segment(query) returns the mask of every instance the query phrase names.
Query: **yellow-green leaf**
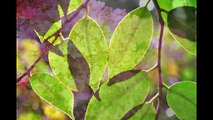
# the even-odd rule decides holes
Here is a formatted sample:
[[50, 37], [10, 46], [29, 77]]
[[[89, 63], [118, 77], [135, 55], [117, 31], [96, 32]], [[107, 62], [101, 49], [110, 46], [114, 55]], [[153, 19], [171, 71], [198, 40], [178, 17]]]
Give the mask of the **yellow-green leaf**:
[[122, 20], [115, 29], [115, 30], [112, 36], [109, 47], [109, 78], [110, 78], [119, 73], [134, 68], [141, 60], [145, 54], [151, 42], [152, 35], [153, 31], [153, 22], [152, 17], [150, 12], [147, 8], [143, 7], [141, 7], [132, 11], [123, 18]]
[[41, 74], [34, 74], [30, 79], [30, 81], [32, 88], [38, 96], [50, 104], [54, 106], [59, 109], [73, 119], [74, 119], [73, 113], [74, 97], [73, 93], [62, 84], [59, 80], [52, 76], [48, 74], [43, 73]]
[[108, 48], [105, 37], [104, 36], [99, 26], [92, 18], [88, 17], [83, 17], [85, 18], [81, 18], [75, 25], [71, 31], [69, 36], [72, 41], [82, 54], [86, 60], [89, 65], [90, 71], [90, 77], [89, 84], [93, 90], [94, 91], [95, 91], [99, 88], [100, 82], [101, 79], [105, 69], [106, 63], [107, 65], [108, 52]]
[[101, 86], [99, 91], [100, 101], [96, 99], [97, 98], [93, 96], [90, 101], [87, 108], [86, 116], [86, 120], [120, 120], [125, 114], [126, 113], [135, 106], [143, 102], [145, 99], [148, 93], [150, 86], [150, 81], [147, 76], [147, 73], [146, 73], [142, 71], [139, 73], [127, 80], [122, 82], [116, 83], [110, 86], [109, 87], [107, 82], [106, 82]]
[[69, 14], [75, 10], [79, 7], [80, 7], [80, 6], [83, 2], [83, 0], [70, 0], [68, 7], [68, 11], [67, 14]]

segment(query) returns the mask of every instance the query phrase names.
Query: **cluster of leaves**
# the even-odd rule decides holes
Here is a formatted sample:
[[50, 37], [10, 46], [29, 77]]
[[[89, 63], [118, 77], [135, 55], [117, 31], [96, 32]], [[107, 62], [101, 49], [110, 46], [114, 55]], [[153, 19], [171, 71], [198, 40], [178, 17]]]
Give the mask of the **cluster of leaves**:
[[[98, 119], [121, 119], [129, 111], [139, 105], [143, 105], [130, 119], [138, 119], [151, 120], [155, 118], [155, 110], [152, 101], [144, 103], [149, 92], [150, 86], [150, 79], [148, 76], [148, 71], [134, 69], [144, 56], [151, 43], [153, 28], [153, 20], [150, 12], [146, 6], [135, 9], [127, 14], [116, 27], [110, 40], [109, 46], [101, 28], [95, 20], [88, 16], [88, 14], [79, 19], [70, 32], [68, 39], [63, 40], [54, 36], [47, 41], [50, 42], [57, 41], [53, 44], [57, 50], [49, 52], [49, 60], [50, 66], [55, 76], [45, 73], [37, 73], [30, 77], [30, 82], [33, 89], [38, 96], [64, 112], [74, 120], [75, 118], [73, 109], [74, 103], [74, 92], [83, 92], [91, 88], [94, 93], [89, 101], [86, 113], [85, 119], [89, 120]], [[160, 7], [167, 13], [163, 16], [171, 34], [186, 50], [193, 54], [196, 54], [196, 28], [195, 24], [196, 12], [194, 1], [177, 5], [175, 1], [171, 3], [167, 1], [166, 6], [163, 0], [159, 0]], [[196, 119], [196, 83], [192, 82], [180, 82], [168, 87], [167, 96], [166, 98], [169, 105], [179, 118], [189, 120]], [[40, 35], [37, 33], [41, 42], [45, 42], [46, 39], [57, 31], [61, 29], [62, 25], [62, 21], [59, 21], [54, 23], [45, 35]], [[82, 4], [82, 0], [78, 0], [70, 2], [67, 13], [71, 13]], [[64, 16], [63, 11], [59, 5], [58, 9], [60, 16]], [[179, 15], [185, 15], [184, 17]]]

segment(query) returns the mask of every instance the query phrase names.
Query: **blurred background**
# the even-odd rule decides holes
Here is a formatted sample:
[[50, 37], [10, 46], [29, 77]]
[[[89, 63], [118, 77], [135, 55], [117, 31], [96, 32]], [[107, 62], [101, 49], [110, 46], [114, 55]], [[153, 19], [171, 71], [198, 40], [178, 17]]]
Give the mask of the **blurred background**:
[[[69, 0], [16, 0], [17, 4], [17, 11], [16, 15], [17, 25], [17, 72], [17, 76], [21, 75], [37, 58], [45, 47], [45, 45], [40, 42], [34, 31], [35, 29], [39, 34], [44, 35], [54, 22], [60, 19], [57, 9], [57, 5], [60, 4], [66, 13]], [[196, 56], [189, 53], [175, 40], [171, 36], [168, 32], [168, 29], [165, 27], [164, 37], [162, 51], [162, 65], [163, 81], [169, 86], [179, 81], [196, 81]], [[33, 91], [29, 83], [29, 76], [25, 76], [21, 81], [17, 83], [17, 116], [18, 120], [70, 120], [69, 117], [40, 99]], [[112, 34], [115, 28], [120, 21], [127, 13], [136, 8], [140, 6], [144, 6], [147, 1], [145, 0], [90, 0], [89, 5], [90, 12], [89, 15], [98, 22], [102, 29], [107, 39], [108, 44]], [[156, 61], [157, 53], [157, 49], [159, 34], [158, 23], [156, 19], [156, 12], [151, 2], [148, 7], [152, 14], [153, 15], [155, 28], [152, 42], [145, 56], [142, 61], [138, 64], [137, 68], [148, 69], [155, 65]], [[179, 120], [168, 106], [165, 100], [161, 110], [159, 120]], [[42, 59], [35, 67], [30, 74], [38, 72], [47, 72], [53, 74], [49, 66], [47, 55], [42, 58]], [[85, 14], [82, 10], [79, 15], [73, 20], [62, 30], [62, 34], [66, 37], [68, 36], [70, 30], [77, 20]], [[156, 93], [157, 77], [157, 71], [152, 71], [149, 75], [152, 79], [152, 87], [148, 99]], [[74, 114], [77, 116], [82, 116], [84, 113], [84, 111], [78, 110], [78, 112]], [[72, 16], [73, 13], [67, 17], [69, 18]], [[78, 98], [83, 100], [85, 98]], [[78, 106], [76, 105], [76, 111]], [[79, 120], [83, 119], [79, 117]], [[164, 95], [166, 93], [164, 90]]]

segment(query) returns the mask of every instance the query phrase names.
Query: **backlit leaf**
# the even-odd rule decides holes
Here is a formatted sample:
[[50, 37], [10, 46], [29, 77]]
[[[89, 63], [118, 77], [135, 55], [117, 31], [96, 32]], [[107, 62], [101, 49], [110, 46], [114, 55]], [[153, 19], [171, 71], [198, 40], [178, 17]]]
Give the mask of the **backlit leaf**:
[[108, 86], [106, 81], [100, 88], [99, 93], [100, 99], [101, 101], [98, 100], [93, 96], [89, 102], [86, 114], [86, 120], [120, 120], [125, 114], [127, 112], [132, 108], [137, 105], [143, 102], [145, 99], [148, 93], [150, 86], [150, 81], [147, 76], [146, 72], [141, 71], [133, 77], [132, 77], [128, 80], [114, 84], [110, 86]]
[[180, 82], [173, 84], [170, 88], [168, 92], [166, 97], [168, 104], [178, 117], [183, 120], [196, 120], [196, 87], [196, 83], [194, 82]]
[[82, 5], [83, 0], [70, 0], [68, 7], [68, 11], [67, 14], [69, 14], [75, 10], [79, 7], [80, 7], [81, 3]]
[[125, 16], [115, 29], [115, 30], [112, 36], [109, 47], [109, 78], [110, 78], [119, 73], [124, 71], [129, 70], [136, 66], [141, 60], [145, 54], [151, 42], [152, 35], [153, 29], [153, 21], [150, 13], [148, 9], [143, 7], [141, 7], [134, 10]]
[[155, 114], [155, 109], [153, 105], [150, 103], [146, 103], [141, 107], [143, 108], [139, 109], [130, 119], [127, 120], [155, 120], [155, 116], [156, 112]]
[[62, 111], [72, 118], [74, 119], [73, 116], [73, 106], [74, 100], [72, 92], [63, 85], [59, 80], [52, 76], [51, 75], [42, 73], [43, 74], [35, 74], [30, 78], [30, 82], [33, 89], [38, 96], [49, 103], [50, 104], [54, 106]]
[[99, 26], [92, 18], [88, 17], [83, 17], [85, 18], [81, 18], [75, 25], [71, 31], [69, 36], [70, 38], [85, 58], [88, 64], [89, 64], [90, 72], [90, 77], [89, 84], [92, 88], [94, 92], [95, 91], [99, 88], [100, 82], [100, 81], [105, 70], [105, 67], [107, 63], [108, 53], [108, 48], [105, 37], [104, 36]]
[[[52, 24], [52, 26], [50, 28], [45, 34], [42, 40], [40, 41], [43, 42], [44, 42], [45, 39], [54, 34], [62, 27], [61, 22], [61, 20], [58, 21]], [[62, 40], [61, 40], [59, 36], [56, 41], [55, 41], [53, 45], [55, 45], [60, 44]], [[54, 40], [56, 36], [55, 35], [49, 39], [48, 40], [51, 44]]]
[[58, 4], [58, 8], [57, 6], [60, 17], [64, 16], [64, 13], [62, 8], [61, 5]]
[[[67, 49], [68, 47], [68, 41], [70, 40], [67, 40], [62, 43], [63, 44], [58, 45], [58, 47], [61, 51], [63, 54], [63, 56], [61, 56], [53, 52], [49, 52], [49, 63], [51, 68], [53, 72], [63, 84], [67, 86], [70, 90], [77, 91], [77, 88], [73, 77], [69, 68], [68, 57], [67, 59], [68, 53]], [[79, 53], [78, 54], [74, 48], [73, 47], [73, 52], [76, 52], [76, 54], [72, 54], [73, 56], [78, 57], [80, 56]]]

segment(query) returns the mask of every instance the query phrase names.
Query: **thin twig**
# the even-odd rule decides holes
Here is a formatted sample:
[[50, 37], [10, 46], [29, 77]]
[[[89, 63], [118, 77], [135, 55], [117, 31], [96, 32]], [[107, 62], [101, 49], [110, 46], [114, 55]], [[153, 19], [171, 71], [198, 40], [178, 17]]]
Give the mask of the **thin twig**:
[[[29, 75], [30, 72], [34, 67], [42, 58], [43, 56], [47, 54], [48, 50], [50, 49], [49, 46], [48, 47], [44, 49], [44, 50], [41, 54], [31, 66], [22, 74], [17, 78], [17, 82], [18, 82], [23, 78], [25, 77], [23, 76]], [[53, 41], [52, 44], [57, 40], [58, 36], [58, 34]]]
[[[66, 23], [71, 22], [80, 12], [80, 10], [86, 6], [87, 6], [87, 5], [89, 1], [89, 0], [86, 1], [86, 2], [79, 7], [70, 19], [65, 21], [61, 28], [51, 35], [44, 40], [44, 42], [51, 38], [51, 37], [56, 36], [53, 42], [52, 41], [52, 45], [56, 40], [57, 39], [60, 32]], [[49, 49], [49, 47], [46, 47], [48, 48], [43, 51], [42, 52], [41, 54], [31, 66], [22, 74], [17, 78], [17, 82], [19, 82], [22, 78], [30, 73], [30, 72], [34, 67], [42, 58], [45, 54], [46, 55]]]
[[161, 56], [162, 40], [164, 28], [164, 23], [163, 19], [161, 15], [161, 8], [160, 8], [158, 3], [157, 0], [153, 0], [154, 5], [157, 11], [157, 13], [160, 25], [160, 34], [158, 48], [158, 56], [157, 60], [158, 70], [158, 94], [159, 94], [157, 107], [156, 109], [156, 113], [155, 120], [158, 120], [159, 112], [160, 112], [160, 108], [162, 100], [162, 90], [163, 84], [161, 70]]

